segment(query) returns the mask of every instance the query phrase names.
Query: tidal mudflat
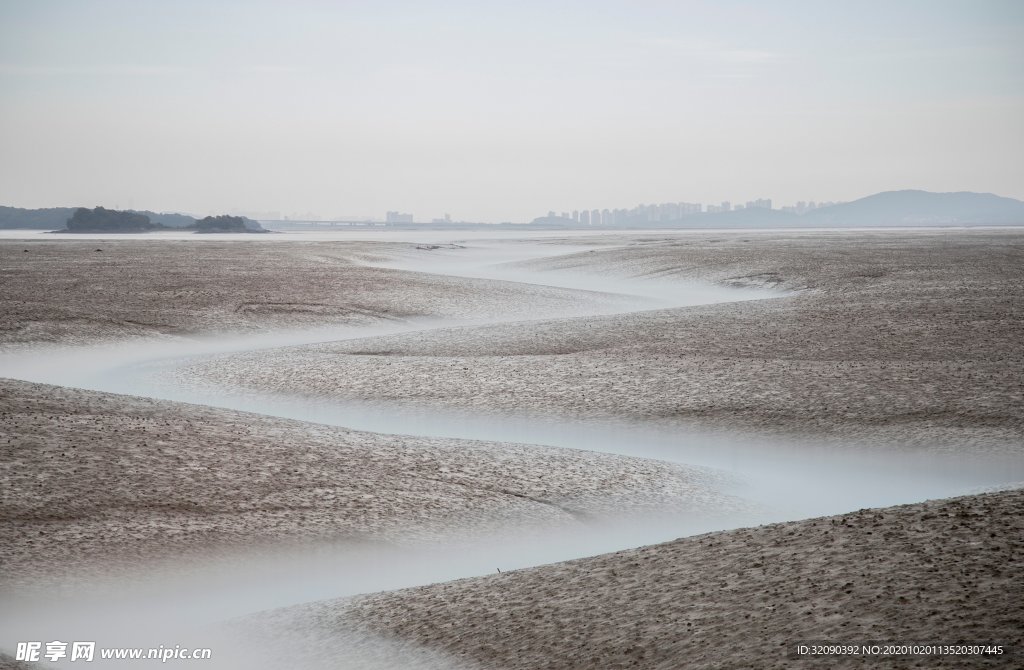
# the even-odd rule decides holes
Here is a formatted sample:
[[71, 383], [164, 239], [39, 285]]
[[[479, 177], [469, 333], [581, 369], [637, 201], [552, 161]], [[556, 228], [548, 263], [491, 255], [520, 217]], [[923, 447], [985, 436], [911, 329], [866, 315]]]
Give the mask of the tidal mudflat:
[[[977, 487], [1011, 487], [1024, 478], [1024, 235], [1014, 230], [948, 231], [646, 233], [524, 240], [322, 240], [318, 241], [6, 240], [0, 243], [4, 287], [0, 320], [3, 440], [4, 597], [27, 631], [54, 619], [62, 592], [86, 609], [113, 579], [192, 592], [227, 581], [227, 564], [252, 577], [225, 590], [202, 620], [263, 631], [263, 642], [289, 644], [304, 630], [313, 648], [306, 667], [344, 667], [345, 647], [358, 667], [788, 667], [790, 641], [832, 638], [973, 638], [1021, 647], [1020, 495], [1017, 490], [926, 502]], [[783, 524], [698, 536], [640, 549], [636, 546], [756, 521], [773, 499], [764, 492], [802, 485], [810, 492]], [[886, 495], [871, 496], [872, 476], [841, 471], [852, 454], [886, 475]], [[173, 627], [189, 617], [189, 597], [145, 612]], [[299, 587], [258, 597], [283, 570], [313, 575]], [[142, 599], [127, 599], [98, 630], [110, 638]], [[327, 587], [331, 564], [361, 577]], [[928, 486], [918, 486], [915, 469], [941, 461]], [[702, 451], [675, 447], [680, 436], [704, 435]], [[542, 427], [560, 426], [569, 439], [548, 439]], [[438, 582], [418, 590], [351, 596]], [[69, 635], [88, 617], [68, 615]], [[841, 497], [842, 482], [866, 497]], [[895, 500], [913, 505], [865, 511]], [[503, 569], [502, 575], [446, 582]], [[668, 441], [651, 450], [646, 434]], [[451, 569], [418, 571], [426, 561]]]
[[[332, 631], [360, 631], [366, 636], [411, 641], [460, 663], [454, 667], [498, 668], [626, 668], [731, 667], [790, 668], [802, 663], [824, 667], [918, 667], [913, 656], [798, 658], [796, 642], [1004, 640], [1008, 650], [1021, 645], [1021, 557], [1024, 550], [1024, 494], [1018, 490], [880, 509], [862, 510], [843, 515], [697, 536], [663, 544], [520, 571], [300, 607], [268, 615], [257, 623], [322, 636]], [[998, 658], [930, 657], [921, 667], [1016, 667], [1020, 656]]]
[[[402, 272], [371, 266], [367, 261], [390, 258], [398, 252], [429, 253], [439, 245], [400, 241], [388, 242], [263, 241], [98, 239], [82, 240], [49, 240], [33, 234], [24, 240], [0, 240], [0, 260], [4, 290], [0, 303], [0, 345], [7, 347], [45, 343], [91, 343], [132, 338], [250, 333], [332, 325], [374, 325], [418, 318], [482, 320], [589, 312], [581, 293], [519, 283], [483, 281], [423, 273]], [[590, 294], [594, 303], [617, 298]]]
[[541, 283], [545, 272], [571, 270], [607, 277], [707, 280], [724, 284], [769, 286], [793, 292], [784, 297], [569, 319], [547, 319], [355, 340], [229, 357], [197, 364], [188, 374], [226, 385], [354, 400], [402, 400], [458, 408], [665, 422], [687, 421], [789, 434], [800, 432], [822, 439], [859, 440], [865, 444], [901, 444], [929, 450], [964, 449], [1018, 452], [1024, 425], [1024, 347], [1024, 239], [1016, 231], [912, 233], [683, 234], [671, 237], [631, 237], [585, 251], [520, 264], [536, 269]]

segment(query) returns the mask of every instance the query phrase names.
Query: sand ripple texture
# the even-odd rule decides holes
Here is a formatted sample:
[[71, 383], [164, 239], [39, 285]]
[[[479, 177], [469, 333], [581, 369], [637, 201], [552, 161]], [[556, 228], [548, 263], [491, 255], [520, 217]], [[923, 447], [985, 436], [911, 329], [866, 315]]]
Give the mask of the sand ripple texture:
[[492, 320], [585, 312], [625, 303], [612, 296], [501, 281], [471, 279], [369, 267], [364, 262], [397, 254], [430, 256], [431, 248], [413, 244], [358, 242], [187, 242], [164, 240], [18, 241], [0, 240], [0, 347], [46, 342], [68, 344], [141, 337], [250, 332], [330, 325], [363, 326], [424, 317], [476, 320]]
[[191, 405], [5, 380], [0, 381], [0, 528], [4, 538], [0, 551], [4, 582], [82, 572], [101, 561], [107, 568], [151, 558], [182, 555], [199, 546], [206, 550], [293, 541], [343, 540], [412, 546], [521, 528], [566, 528], [601, 518], [668, 510], [696, 515], [726, 512], [740, 503], [718, 492], [725, 480], [714, 471], [643, 459], [547, 447], [381, 435]]
[[[306, 606], [287, 611], [293, 626], [312, 632], [360, 630], [404, 643], [415, 643], [481, 669], [754, 668], [833, 667], [904, 668], [1020, 667], [1024, 637], [1024, 490], [860, 511], [837, 516], [697, 536], [653, 546], [503, 574]], [[798, 659], [790, 654], [798, 641], [902, 641], [943, 642], [985, 641], [1012, 646], [1017, 655], [1000, 659], [955, 657]]]
[[394, 400], [469, 410], [483, 409], [593, 418], [608, 417], [700, 424], [876, 443], [902, 443], [912, 447], [942, 450], [970, 448], [990, 452], [1019, 453], [1024, 442], [1024, 237], [1019, 231], [967, 231], [892, 233], [727, 234], [635, 239], [629, 244], [530, 262], [531, 268], [599, 272], [635, 277], [703, 279], [725, 283], [770, 285], [801, 291], [790, 297], [615, 315], [439, 330], [220, 357], [181, 370], [182, 376], [217, 386], [364, 401]]

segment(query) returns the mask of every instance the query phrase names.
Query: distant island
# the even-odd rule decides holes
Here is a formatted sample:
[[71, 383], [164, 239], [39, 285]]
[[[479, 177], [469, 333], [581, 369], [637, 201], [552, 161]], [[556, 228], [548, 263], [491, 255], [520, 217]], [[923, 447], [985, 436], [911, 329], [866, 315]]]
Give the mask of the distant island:
[[265, 233], [269, 232], [261, 227], [259, 223], [240, 216], [221, 215], [216, 217], [208, 216], [196, 222], [194, 226], [197, 233]]
[[127, 211], [110, 210], [99, 206], [91, 210], [84, 208], [78, 208], [66, 223], [66, 230], [61, 232], [86, 233], [135, 233], [166, 229], [164, 225], [152, 222], [148, 216]]
[[64, 228], [51, 232], [70, 233], [144, 233], [156, 231], [179, 230], [192, 230], [197, 233], [268, 233], [259, 223], [243, 217], [223, 215], [219, 216], [208, 216], [198, 221], [183, 215], [171, 215], [179, 225], [169, 225], [151, 219], [149, 215], [133, 211], [113, 210], [98, 206], [92, 209], [77, 208], [67, 220]]

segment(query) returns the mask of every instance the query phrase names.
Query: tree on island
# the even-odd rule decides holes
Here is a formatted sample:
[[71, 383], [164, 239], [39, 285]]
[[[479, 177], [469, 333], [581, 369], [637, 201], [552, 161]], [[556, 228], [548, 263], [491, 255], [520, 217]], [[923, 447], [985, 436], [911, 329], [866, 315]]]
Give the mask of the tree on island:
[[240, 216], [221, 215], [217, 216], [208, 216], [195, 222], [195, 228], [197, 233], [220, 232], [238, 233], [261, 232], [266, 232], [260, 227], [258, 223], [250, 221]]
[[138, 232], [161, 229], [162, 225], [153, 223], [148, 216], [132, 212], [113, 210], [108, 210], [100, 205], [91, 210], [79, 207], [67, 221], [66, 225], [68, 232]]
[[223, 215], [218, 216], [208, 216], [197, 221], [195, 225], [196, 230], [200, 232], [215, 232], [227, 231], [240, 232], [245, 229], [244, 220], [242, 217]]

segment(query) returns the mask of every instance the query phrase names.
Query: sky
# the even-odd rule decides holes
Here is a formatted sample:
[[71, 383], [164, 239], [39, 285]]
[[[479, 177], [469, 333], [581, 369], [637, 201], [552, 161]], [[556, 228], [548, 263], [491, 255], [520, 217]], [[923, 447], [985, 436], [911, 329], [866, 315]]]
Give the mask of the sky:
[[1024, 199], [1024, 3], [1017, 0], [632, 2], [523, 0], [514, 3], [176, 0], [0, 0], [0, 204], [24, 207], [103, 206], [196, 214], [246, 213], [260, 217], [383, 217], [388, 209], [413, 213], [417, 220], [527, 221], [553, 210], [628, 208], [642, 203], [772, 200], [776, 207], [801, 200], [846, 201], [884, 190], [981, 191]]

